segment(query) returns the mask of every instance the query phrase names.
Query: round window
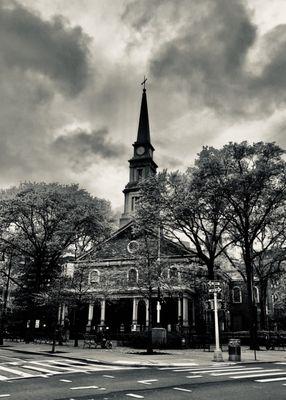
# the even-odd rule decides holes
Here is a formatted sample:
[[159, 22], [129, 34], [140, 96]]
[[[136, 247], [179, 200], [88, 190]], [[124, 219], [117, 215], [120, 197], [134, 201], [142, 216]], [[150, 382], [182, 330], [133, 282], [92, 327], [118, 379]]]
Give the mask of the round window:
[[130, 254], [132, 254], [136, 253], [139, 249], [139, 245], [138, 241], [134, 240], [133, 240], [129, 242], [127, 246], [127, 249]]

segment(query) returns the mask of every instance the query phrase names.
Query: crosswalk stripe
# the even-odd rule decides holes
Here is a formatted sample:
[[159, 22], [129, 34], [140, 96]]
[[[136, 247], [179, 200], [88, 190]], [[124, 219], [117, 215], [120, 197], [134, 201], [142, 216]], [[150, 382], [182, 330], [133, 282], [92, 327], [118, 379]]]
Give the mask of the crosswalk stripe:
[[[60, 370], [72, 372], [77, 372], [77, 369], [72, 368], [72, 366], [71, 365], [63, 366], [52, 365], [48, 367], [51, 367]], [[38, 364], [41, 368], [41, 366], [46, 367], [47, 365], [46, 363], [42, 362], [35, 361], [31, 361], [31, 364], [38, 366]]]
[[[222, 372], [226, 372], [230, 370], [222, 369], [218, 369], [216, 370], [203, 370], [195, 371], [196, 373], [203, 374], [217, 372], [217, 373]], [[234, 369], [231, 371], [234, 373], [237, 371], [241, 371], [241, 369], [236, 369], [238, 368]], [[190, 372], [192, 371], [187, 371]]]
[[265, 373], [264, 371], [260, 371], [262, 372], [258, 374], [252, 374], [240, 376], [232, 376], [229, 378], [236, 379], [244, 379], [251, 378], [271, 376], [286, 375], [286, 371], [282, 372], [269, 372]]
[[2, 370], [2, 371], [11, 373], [15, 375], [18, 375], [24, 378], [29, 377], [33, 377], [34, 375], [26, 373], [27, 372], [22, 372], [22, 371], [7, 367], [1, 366], [0, 365], [0, 370]]
[[[286, 380], [286, 377], [281, 377], [277, 378], [273, 378], [263, 379], [255, 380], [255, 382], [265, 383], [270, 382], [281, 381]], [[283, 385], [286, 386], [286, 384]]]
[[[248, 372], [254, 373], [255, 372], [261, 372], [260, 370], [264, 369], [261, 367], [254, 367], [252, 368], [248, 368], [242, 371], [243, 370], [236, 370], [238, 371], [234, 373], [237, 375], [240, 374], [244, 374]], [[227, 371], [229, 372], [211, 373], [212, 376], [224, 376], [231, 375], [235, 372], [233, 371]]]
[[177, 372], [193, 372], [191, 371], [197, 372], [206, 371], [204, 370], [211, 371], [217, 371], [215, 370], [224, 371], [233, 370], [245, 368], [244, 366], [232, 366], [230, 367], [206, 367], [202, 368], [180, 369], [175, 369], [172, 371]]
[[34, 370], [41, 372], [43, 372], [49, 374], [60, 374], [63, 372], [59, 371], [51, 370], [44, 368], [38, 367], [40, 366], [30, 365], [23, 365], [22, 368]]

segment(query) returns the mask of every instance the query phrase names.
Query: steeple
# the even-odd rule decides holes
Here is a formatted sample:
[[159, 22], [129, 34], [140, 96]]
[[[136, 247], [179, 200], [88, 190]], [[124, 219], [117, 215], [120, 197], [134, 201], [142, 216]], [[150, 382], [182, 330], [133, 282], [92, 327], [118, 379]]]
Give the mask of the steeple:
[[121, 217], [120, 222], [120, 227], [122, 227], [132, 220], [135, 210], [137, 200], [139, 196], [139, 182], [143, 179], [145, 179], [152, 175], [156, 174], [157, 165], [153, 160], [153, 155], [154, 149], [151, 143], [148, 111], [146, 89], [145, 84], [147, 79], [144, 76], [144, 81], [142, 82], [143, 88], [138, 129], [137, 138], [136, 142], [132, 144], [134, 148], [133, 156], [129, 161], [130, 176], [128, 183], [123, 191], [125, 197], [124, 212]]
[[147, 103], [146, 88], [144, 87], [142, 95], [141, 107], [140, 111], [139, 124], [138, 128], [137, 141], [135, 141], [139, 144], [150, 144], [150, 132], [149, 123], [148, 108]]

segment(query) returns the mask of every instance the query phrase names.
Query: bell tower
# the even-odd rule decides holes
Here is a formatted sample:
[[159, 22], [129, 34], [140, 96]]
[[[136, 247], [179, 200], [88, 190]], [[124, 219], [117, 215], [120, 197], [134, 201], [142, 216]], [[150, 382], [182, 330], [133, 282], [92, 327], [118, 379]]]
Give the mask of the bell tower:
[[128, 183], [123, 191], [125, 199], [124, 206], [124, 211], [120, 219], [120, 228], [122, 227], [131, 221], [135, 211], [136, 206], [136, 202], [139, 196], [139, 184], [142, 179], [145, 179], [152, 175], [156, 174], [157, 166], [153, 159], [154, 148], [151, 143], [150, 134], [147, 100], [146, 91], [146, 82], [147, 80], [144, 76], [144, 81], [142, 82], [143, 88], [139, 121], [137, 139], [133, 144], [133, 156], [129, 161], [129, 169], [130, 171]]

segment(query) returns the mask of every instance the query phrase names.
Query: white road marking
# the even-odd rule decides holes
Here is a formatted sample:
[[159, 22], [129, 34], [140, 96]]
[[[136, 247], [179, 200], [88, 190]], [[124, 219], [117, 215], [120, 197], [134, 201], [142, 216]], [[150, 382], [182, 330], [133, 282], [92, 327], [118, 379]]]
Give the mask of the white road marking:
[[6, 397], [10, 397], [12, 395], [8, 394], [1, 394], [0, 397], [2, 398]]
[[159, 380], [157, 379], [148, 379], [150, 380], [146, 380], [136, 381], [139, 383], [149, 385], [153, 382], [157, 382]]
[[[193, 371], [196, 373], [203, 374], [212, 373], [227, 372], [230, 370], [228, 369], [219, 369], [215, 370], [211, 369], [213, 370], [203, 370]], [[241, 369], [236, 368], [229, 371], [235, 373], [237, 371], [241, 371]], [[193, 372], [191, 371], [186, 371], [189, 372]], [[246, 370], [245, 372], [247, 372]]]
[[110, 375], [103, 375], [103, 377], [108, 378], [114, 379], [114, 376]]
[[[65, 367], [63, 362], [61, 366], [55, 365], [47, 366], [63, 371], [74, 372], [78, 372], [78, 368], [80, 367], [76, 366], [77, 369], [73, 368], [72, 369], [72, 365], [66, 365]], [[46, 367], [47, 365], [47, 363], [35, 361], [31, 361], [31, 364], [38, 366], [38, 364], [41, 368], [41, 366]], [[57, 370], [56, 372], [58, 372]]]
[[137, 398], [144, 398], [144, 396], [139, 395], [130, 393], [125, 395], [127, 396]]
[[[286, 377], [280, 377], [278, 378], [273, 378], [263, 379], [255, 380], [255, 382], [259, 382], [263, 383], [270, 382], [281, 381], [286, 380]], [[283, 385], [286, 386], [286, 384]]]
[[68, 383], [72, 382], [72, 380], [62, 379], [59, 380], [62, 382], [68, 382]]
[[[244, 370], [243, 371], [239, 370], [236, 372], [235, 373], [236, 375], [240, 374], [244, 374], [249, 372], [253, 373], [258, 372], [262, 372], [260, 371], [264, 368], [260, 367], [254, 367], [252, 368], [248, 368]], [[224, 372], [218, 373], [215, 372], [210, 374], [213, 376], [224, 376], [231, 375], [235, 372], [233, 371], [229, 372], [229, 371], [228, 372]]]
[[[265, 373], [265, 371], [261, 371], [261, 373], [257, 374], [252, 374], [240, 376], [232, 376], [229, 378], [236, 379], [242, 379], [251, 378], [260, 377], [269, 376], [282, 375], [286, 375], [286, 371], [282, 372], [269, 372]], [[274, 371], [272, 370], [267, 370], [270, 371]]]
[[22, 368], [34, 370], [41, 372], [43, 372], [49, 374], [55, 375], [56, 374], [62, 374], [62, 372], [61, 371], [49, 370], [45, 368], [37, 367], [39, 366], [29, 365], [23, 365]]
[[80, 387], [71, 387], [70, 390], [78, 390], [93, 389], [98, 389], [98, 386], [82, 386]]
[[192, 392], [192, 390], [188, 389], [181, 388], [177, 387], [172, 388], [175, 390], [187, 392]]
[[2, 366], [0, 366], [0, 370], [1, 370], [5, 372], [9, 372], [15, 375], [18, 375], [23, 378], [32, 377], [35, 375], [30, 374], [14, 369]]
[[200, 378], [203, 376], [201, 375], [192, 375], [190, 376], [186, 376], [186, 378], [191, 379], [196, 378]]
[[213, 371], [224, 371], [240, 369], [246, 368], [243, 366], [231, 366], [229, 367], [223, 367], [225, 368], [219, 367], [214, 367], [196, 368], [188, 369], [190, 368], [182, 369], [175, 369], [172, 371], [177, 372], [190, 372], [194, 371], [195, 372], [199, 372], [208, 370]]

